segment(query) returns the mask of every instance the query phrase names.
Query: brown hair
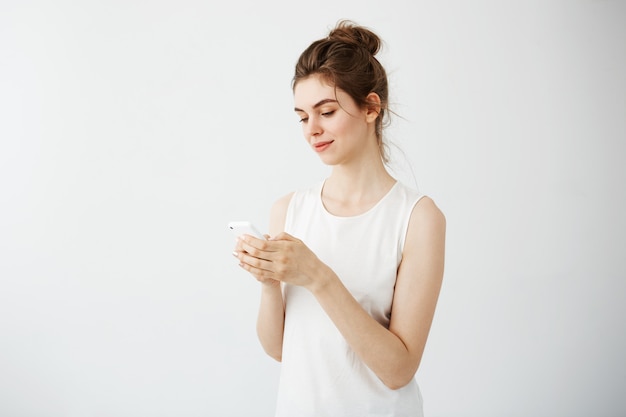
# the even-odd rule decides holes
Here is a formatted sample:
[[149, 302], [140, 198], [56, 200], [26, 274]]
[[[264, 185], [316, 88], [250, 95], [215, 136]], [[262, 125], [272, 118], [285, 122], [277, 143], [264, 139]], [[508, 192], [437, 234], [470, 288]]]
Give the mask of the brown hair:
[[372, 92], [377, 94], [381, 99], [379, 115], [376, 120], [376, 135], [382, 159], [387, 162], [387, 157], [382, 131], [387, 119], [388, 101], [388, 84], [386, 71], [375, 56], [381, 48], [382, 39], [369, 29], [358, 25], [348, 20], [341, 20], [329, 33], [327, 37], [315, 41], [300, 55], [295, 68], [295, 72], [292, 82], [292, 89], [296, 86], [298, 82], [314, 74], [319, 74], [334, 86], [346, 92], [360, 107], [366, 107], [376, 103], [367, 102], [367, 96]]

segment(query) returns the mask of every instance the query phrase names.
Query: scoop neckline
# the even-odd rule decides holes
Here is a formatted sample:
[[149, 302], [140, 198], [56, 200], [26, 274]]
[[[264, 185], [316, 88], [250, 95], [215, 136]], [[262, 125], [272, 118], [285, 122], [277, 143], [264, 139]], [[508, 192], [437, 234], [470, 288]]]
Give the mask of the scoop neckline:
[[399, 186], [400, 182], [396, 180], [390, 189], [371, 207], [365, 211], [361, 213], [350, 216], [342, 216], [331, 213], [326, 207], [323, 201], [322, 197], [322, 193], [326, 180], [322, 180], [320, 184], [318, 190], [317, 195], [319, 203], [321, 206], [324, 213], [332, 218], [339, 219], [355, 219], [366, 216], [368, 214], [376, 210], [385, 200], [389, 198], [393, 191]]

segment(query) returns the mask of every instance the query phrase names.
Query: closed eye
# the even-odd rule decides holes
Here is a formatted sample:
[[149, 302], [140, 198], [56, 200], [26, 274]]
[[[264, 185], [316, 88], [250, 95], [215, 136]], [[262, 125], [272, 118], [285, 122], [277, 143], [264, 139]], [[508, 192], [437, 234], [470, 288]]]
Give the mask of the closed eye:
[[[323, 112], [319, 114], [323, 117], [328, 117], [332, 116], [335, 112], [335, 110], [330, 110], [332, 111]], [[300, 124], [301, 123], [305, 123], [307, 122], [309, 118], [307, 117], [303, 117], [299, 119]]]

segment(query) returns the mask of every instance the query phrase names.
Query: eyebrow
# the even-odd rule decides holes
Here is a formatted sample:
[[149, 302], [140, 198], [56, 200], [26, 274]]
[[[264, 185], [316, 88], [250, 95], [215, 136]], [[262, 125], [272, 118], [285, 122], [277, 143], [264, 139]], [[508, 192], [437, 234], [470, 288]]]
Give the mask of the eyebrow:
[[[338, 103], [338, 101], [334, 99], [323, 99], [315, 104], [313, 107], [313, 109], [315, 109], [325, 104], [330, 103]], [[305, 111], [296, 107], [295, 106], [294, 111], [299, 112], [303, 112]]]

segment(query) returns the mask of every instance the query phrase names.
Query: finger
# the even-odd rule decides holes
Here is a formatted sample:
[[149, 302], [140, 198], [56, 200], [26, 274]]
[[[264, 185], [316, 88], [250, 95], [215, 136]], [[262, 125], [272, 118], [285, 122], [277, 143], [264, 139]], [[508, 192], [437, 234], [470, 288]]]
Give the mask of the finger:
[[252, 270], [257, 271], [262, 271], [271, 272], [272, 263], [265, 259], [260, 258], [246, 252], [239, 252], [237, 255], [241, 266], [246, 266], [249, 268], [244, 268], [252, 272]]
[[[255, 279], [261, 282], [268, 281], [275, 281], [272, 279], [267, 277], [270, 272], [261, 268], [261, 260], [251, 257], [244, 252], [237, 250], [232, 251], [232, 256], [237, 259], [239, 267], [247, 271], [256, 278]], [[247, 263], [246, 259], [253, 259], [252, 263]], [[248, 256], [248, 258], [245, 257]]]
[[274, 274], [270, 271], [259, 268], [241, 261], [239, 264], [240, 267], [248, 272], [258, 281], [263, 283], [275, 281], [273, 277]]
[[241, 250], [246, 252], [256, 257], [264, 259], [270, 259], [269, 257], [271, 253], [276, 251], [275, 245], [270, 243], [266, 240], [258, 239], [254, 237], [246, 235], [243, 235], [237, 239], [239, 239], [238, 245]]

